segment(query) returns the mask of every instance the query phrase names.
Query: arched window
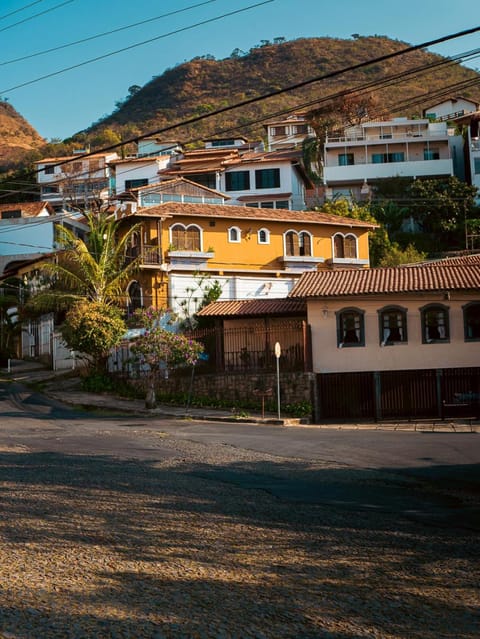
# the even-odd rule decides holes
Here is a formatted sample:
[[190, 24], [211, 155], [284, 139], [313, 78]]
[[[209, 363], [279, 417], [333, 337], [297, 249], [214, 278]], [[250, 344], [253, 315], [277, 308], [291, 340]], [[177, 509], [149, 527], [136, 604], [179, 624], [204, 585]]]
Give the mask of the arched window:
[[285, 255], [290, 256], [311, 256], [312, 244], [311, 234], [306, 231], [297, 232], [295, 231], [289, 231], [284, 235], [285, 243]]
[[171, 243], [174, 248], [172, 250], [188, 250], [201, 251], [201, 229], [195, 225], [190, 225], [186, 227], [182, 224], [175, 224], [170, 228], [171, 239]]
[[465, 341], [476, 341], [480, 340], [480, 302], [473, 302], [463, 306], [464, 322], [464, 337]]
[[364, 313], [362, 310], [355, 308], [345, 308], [336, 313], [337, 323], [337, 344], [340, 348], [344, 347], [365, 346], [364, 320]]
[[241, 230], [237, 227], [230, 227], [228, 230], [228, 241], [231, 243], [240, 243], [241, 239]]
[[257, 240], [259, 244], [269, 244], [270, 242], [270, 233], [268, 229], [264, 228], [258, 230], [257, 236]]
[[334, 258], [342, 258], [357, 259], [357, 238], [354, 234], [350, 234], [344, 235], [342, 233], [338, 233], [334, 235], [333, 242], [333, 248]]
[[382, 346], [388, 345], [392, 345], [396, 343], [407, 343], [407, 313], [405, 309], [398, 307], [385, 307], [379, 311], [380, 333], [380, 342]]
[[137, 281], [132, 281], [129, 285], [127, 290], [128, 298], [128, 316], [132, 316], [136, 309], [142, 308], [143, 304], [143, 298], [142, 291], [140, 285]]
[[449, 314], [448, 309], [446, 306], [439, 304], [431, 304], [420, 308], [421, 318], [422, 342], [426, 343], [445, 342], [449, 341]]

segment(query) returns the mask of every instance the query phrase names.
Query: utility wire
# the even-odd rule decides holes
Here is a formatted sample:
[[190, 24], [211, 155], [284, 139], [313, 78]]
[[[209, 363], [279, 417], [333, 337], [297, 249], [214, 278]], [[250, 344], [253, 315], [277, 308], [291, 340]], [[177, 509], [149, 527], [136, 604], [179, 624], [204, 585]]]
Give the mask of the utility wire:
[[[94, 151], [78, 155], [77, 160], [85, 158], [95, 154], [107, 152], [131, 143], [136, 143], [140, 140], [149, 137], [154, 137], [187, 125], [194, 124], [200, 121], [246, 106], [263, 101], [269, 98], [296, 90], [324, 80], [339, 76], [348, 72], [375, 64], [421, 49], [480, 31], [480, 25], [471, 28], [419, 44], [410, 46], [403, 49], [336, 70], [301, 82], [224, 107], [208, 113], [195, 116], [123, 141]], [[56, 167], [71, 161], [71, 160], [57, 163]]]
[[[477, 49], [450, 58], [411, 69], [399, 74], [395, 74], [379, 81], [374, 81], [301, 104], [254, 119], [240, 126], [229, 127], [218, 131], [216, 135], [243, 129], [248, 126], [313, 105], [329, 101], [370, 88], [374, 89], [383, 85], [387, 85], [400, 80], [407, 76], [417, 73], [422, 72], [448, 64], [457, 63], [460, 59], [479, 55]], [[170, 125], [164, 128], [99, 149], [92, 152], [70, 156], [65, 160], [52, 166], [60, 166], [74, 161], [110, 151], [127, 144], [136, 143], [145, 137], [156, 136], [160, 133], [180, 127], [195, 121], [202, 120], [224, 112], [243, 106], [247, 103], [256, 102], [278, 94], [293, 90], [291, 86], [265, 95], [256, 97], [249, 100], [226, 107], [213, 112]], [[446, 36], [437, 40], [413, 46], [387, 55], [367, 61], [303, 82], [299, 84], [303, 85], [312, 83], [334, 75], [339, 75], [359, 66], [368, 66], [386, 58], [397, 56], [429, 45], [433, 42], [460, 37], [472, 31], [468, 30]], [[436, 94], [429, 93], [417, 98], [408, 104], [422, 102], [426, 96], [431, 97]], [[64, 178], [50, 183], [48, 185], [63, 182]], [[475, 78], [467, 83], [477, 83], [479, 79]], [[479, 31], [480, 27], [474, 27], [473, 31]], [[443, 90], [451, 90], [452, 86]], [[38, 169], [36, 173], [40, 172], [44, 169]], [[458, 88], [458, 83], [453, 87]], [[194, 139], [189, 142], [198, 141]], [[88, 175], [88, 171], [83, 175]], [[77, 174], [77, 178], [82, 176]]]
[[[263, 0], [252, 5], [201, 21], [172, 31], [122, 48], [96, 57], [39, 77], [0, 91], [2, 95], [18, 89], [64, 73], [113, 56], [159, 40], [207, 24], [241, 13], [260, 6], [274, 2], [276, 0]], [[75, 0], [68, 0], [69, 3]]]
[[1, 32], [5, 31], [41, 16], [51, 12], [75, 1], [76, 0], [65, 0], [65, 1], [55, 6], [45, 10], [46, 11], [41, 12], [5, 27], [1, 28], [0, 31]]
[[45, 0], [36, 0], [34, 1], [29, 4], [19, 8], [9, 13], [2, 16], [0, 16], [0, 21], [29, 8], [44, 1]]
[[14, 59], [0, 62], [0, 66], [4, 66], [33, 58], [84, 43], [110, 35], [139, 26], [184, 12], [211, 3], [218, 1], [216, 0], [205, 0], [205, 1], [197, 3], [181, 9], [162, 14], [157, 16], [124, 26], [105, 32], [51, 48]]

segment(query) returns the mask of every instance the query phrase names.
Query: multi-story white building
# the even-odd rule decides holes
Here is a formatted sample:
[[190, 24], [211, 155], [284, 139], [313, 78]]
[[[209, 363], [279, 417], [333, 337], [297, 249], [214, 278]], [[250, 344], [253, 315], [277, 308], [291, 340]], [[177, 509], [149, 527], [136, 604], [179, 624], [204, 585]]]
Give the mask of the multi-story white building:
[[327, 199], [339, 194], [360, 199], [370, 196], [370, 187], [380, 180], [393, 177], [430, 178], [454, 175], [454, 163], [451, 151], [455, 137], [449, 134], [446, 122], [432, 122], [427, 119], [410, 119], [403, 116], [386, 121], [374, 121], [347, 128], [342, 135], [327, 135], [324, 151], [323, 176]]
[[111, 169], [108, 163], [119, 157], [116, 152], [104, 153], [96, 153], [89, 155], [83, 152], [70, 156], [63, 157], [45, 158], [36, 162], [37, 174], [37, 182], [40, 187], [40, 197], [41, 201], [50, 203], [56, 210], [68, 207], [84, 210], [94, 203], [102, 203], [108, 201], [110, 190]]

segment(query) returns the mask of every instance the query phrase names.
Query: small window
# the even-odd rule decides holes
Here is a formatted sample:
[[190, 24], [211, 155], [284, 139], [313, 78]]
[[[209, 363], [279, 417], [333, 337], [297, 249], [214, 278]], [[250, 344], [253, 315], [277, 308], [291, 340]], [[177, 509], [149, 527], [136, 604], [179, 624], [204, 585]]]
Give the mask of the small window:
[[424, 343], [449, 342], [449, 319], [448, 308], [442, 305], [429, 305], [420, 309], [421, 314], [422, 334], [422, 342]]
[[347, 347], [364, 346], [365, 344], [364, 327], [364, 312], [355, 308], [341, 310], [336, 314], [337, 320], [337, 344], [339, 348]]
[[237, 227], [232, 227], [228, 229], [228, 241], [231, 243], [240, 243], [241, 239], [241, 230]]
[[380, 342], [382, 346], [408, 342], [407, 341], [407, 315], [406, 310], [398, 307], [388, 307], [379, 311], [380, 325]]
[[424, 157], [424, 160], [439, 160], [440, 158], [440, 153], [438, 149], [429, 148], [425, 148], [423, 153]]
[[478, 158], [474, 158], [474, 171], [475, 175], [480, 175], [480, 158], [476, 157]]
[[138, 178], [140, 179], [135, 179], [125, 180], [125, 189], [128, 190], [145, 186], [149, 185], [148, 184], [148, 178]]
[[255, 189], [276, 188], [280, 187], [280, 169], [276, 168], [272, 168], [268, 169], [261, 169], [255, 171]]
[[246, 171], [238, 171], [230, 172], [225, 174], [225, 187], [226, 191], [235, 191], [246, 190], [250, 189], [250, 173], [247, 169]]
[[480, 340], [480, 303], [474, 302], [463, 307], [464, 317], [464, 331], [465, 341], [476, 341]]
[[48, 165], [50, 166], [45, 166], [44, 171], [45, 174], [54, 174], [55, 170], [55, 165]]
[[339, 154], [338, 157], [338, 165], [341, 166], [345, 166], [354, 165], [354, 154], [352, 153], [345, 153], [343, 154]]
[[259, 245], [260, 244], [269, 244], [270, 242], [270, 233], [267, 229], [263, 228], [258, 231], [257, 237]]

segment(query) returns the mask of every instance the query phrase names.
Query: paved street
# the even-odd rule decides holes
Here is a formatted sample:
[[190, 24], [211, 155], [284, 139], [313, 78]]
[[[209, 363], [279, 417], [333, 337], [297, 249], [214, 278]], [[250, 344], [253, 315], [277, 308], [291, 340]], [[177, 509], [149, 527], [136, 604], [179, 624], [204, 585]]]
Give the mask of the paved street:
[[0, 638], [86, 637], [177, 638], [199, 637], [336, 638], [379, 637], [389, 639], [478, 638], [478, 561], [480, 436], [473, 434], [345, 430], [185, 420], [73, 410], [12, 382], [0, 384], [0, 497], [3, 514], [0, 526]]

